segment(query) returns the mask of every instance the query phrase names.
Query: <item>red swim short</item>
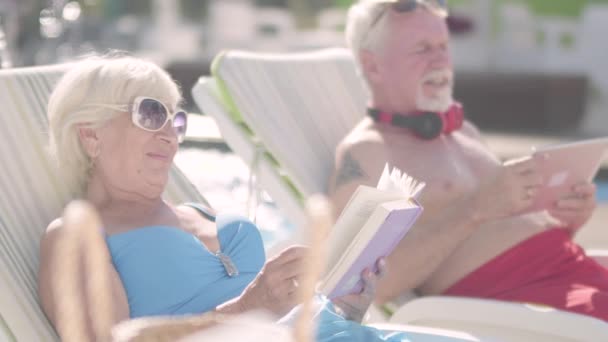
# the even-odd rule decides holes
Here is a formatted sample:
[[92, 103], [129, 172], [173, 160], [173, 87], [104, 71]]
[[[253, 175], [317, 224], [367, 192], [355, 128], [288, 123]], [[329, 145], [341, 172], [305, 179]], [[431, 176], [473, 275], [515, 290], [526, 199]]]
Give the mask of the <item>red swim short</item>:
[[444, 292], [445, 295], [484, 298], [546, 305], [559, 309], [588, 315], [608, 321], [608, 270], [586, 255], [583, 249], [573, 242], [568, 232], [564, 229], [556, 228], [538, 234], [522, 242], [488, 262], [459, 281]]

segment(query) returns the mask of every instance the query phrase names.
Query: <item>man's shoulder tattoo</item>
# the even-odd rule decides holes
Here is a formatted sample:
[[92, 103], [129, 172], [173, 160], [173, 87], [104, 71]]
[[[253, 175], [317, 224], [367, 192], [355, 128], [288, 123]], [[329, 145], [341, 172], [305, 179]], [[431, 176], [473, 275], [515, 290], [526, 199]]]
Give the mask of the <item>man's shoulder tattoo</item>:
[[337, 176], [335, 182], [335, 187], [338, 188], [344, 185], [359, 179], [367, 177], [367, 175], [362, 168], [360, 164], [351, 154], [347, 152], [344, 156], [342, 163], [338, 171]]

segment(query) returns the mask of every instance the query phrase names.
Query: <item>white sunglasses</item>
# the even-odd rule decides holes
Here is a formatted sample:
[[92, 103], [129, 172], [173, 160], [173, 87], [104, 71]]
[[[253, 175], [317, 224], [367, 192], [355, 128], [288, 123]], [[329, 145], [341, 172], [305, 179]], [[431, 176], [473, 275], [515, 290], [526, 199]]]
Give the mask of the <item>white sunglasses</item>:
[[170, 111], [167, 106], [157, 99], [150, 97], [140, 96], [135, 98], [130, 110], [128, 105], [94, 104], [86, 104], [90, 106], [98, 106], [119, 111], [127, 112], [131, 112], [131, 119], [134, 125], [146, 131], [153, 132], [157, 132], [161, 130], [170, 119], [172, 126], [175, 130], [179, 143], [183, 142], [187, 128], [187, 113], [183, 110], [179, 109], [173, 112]]

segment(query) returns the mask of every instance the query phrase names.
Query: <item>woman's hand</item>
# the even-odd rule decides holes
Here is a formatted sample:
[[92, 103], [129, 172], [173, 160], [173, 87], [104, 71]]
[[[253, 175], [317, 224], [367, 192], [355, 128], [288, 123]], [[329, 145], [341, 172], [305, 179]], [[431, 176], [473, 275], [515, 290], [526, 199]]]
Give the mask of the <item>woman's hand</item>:
[[357, 322], [361, 322], [370, 305], [371, 305], [375, 298], [376, 288], [378, 280], [385, 276], [387, 271], [387, 266], [384, 257], [377, 260], [377, 272], [373, 273], [369, 269], [365, 269], [362, 273], [363, 289], [361, 293], [357, 294], [346, 295], [341, 297], [335, 298], [332, 301], [335, 305], [347, 319]]
[[258, 275], [248, 286], [244, 291], [238, 300], [243, 311], [261, 308], [267, 309], [276, 314], [282, 316], [292, 309], [297, 303], [297, 292], [300, 280], [303, 275], [303, 262], [308, 252], [308, 247], [300, 246], [293, 246], [286, 249], [273, 259], [268, 260]]
[[585, 182], [575, 185], [571, 192], [560, 199], [552, 206], [547, 209], [550, 214], [561, 222], [563, 226], [571, 230], [573, 233], [585, 223], [589, 220], [596, 206], [596, 202], [595, 197], [596, 187], [594, 184]]

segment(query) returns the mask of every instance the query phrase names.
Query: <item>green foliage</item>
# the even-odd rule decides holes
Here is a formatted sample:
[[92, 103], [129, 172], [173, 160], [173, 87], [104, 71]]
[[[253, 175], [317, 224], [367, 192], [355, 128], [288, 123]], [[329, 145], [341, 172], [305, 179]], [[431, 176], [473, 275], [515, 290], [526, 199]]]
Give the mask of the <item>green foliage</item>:
[[354, 2], [354, 0], [334, 0], [334, 5], [337, 7], [343, 8], [347, 8], [353, 4]]
[[287, 7], [287, 0], [256, 0], [255, 2], [256, 6], [267, 7]]
[[589, 4], [603, 4], [608, 5], [608, 0], [493, 0], [499, 3], [515, 2], [526, 3], [527, 5], [534, 14], [541, 16], [555, 16], [569, 18], [576, 18], [580, 16], [584, 9]]
[[542, 16], [578, 17], [586, 4], [587, 0], [499, 0], [503, 3], [510, 2], [522, 2], [527, 4], [527, 5], [534, 14]]
[[[497, 4], [511, 2], [520, 2], [527, 3], [532, 12], [538, 15], [543, 16], [578, 17], [580, 15], [587, 4], [596, 4], [596, 3], [608, 5], [608, 0], [492, 0]], [[334, 6], [346, 8], [353, 4], [356, 0], [334, 0]], [[460, 5], [472, 1], [470, 0], [448, 0], [449, 7], [457, 7]]]

